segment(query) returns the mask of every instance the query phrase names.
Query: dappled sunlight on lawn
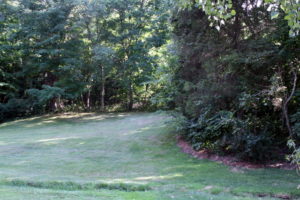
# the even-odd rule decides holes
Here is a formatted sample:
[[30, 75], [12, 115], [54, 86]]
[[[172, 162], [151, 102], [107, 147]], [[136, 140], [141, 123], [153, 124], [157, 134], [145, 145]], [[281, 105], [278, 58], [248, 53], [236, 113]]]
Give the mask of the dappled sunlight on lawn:
[[141, 129], [131, 131], [125, 132], [121, 135], [126, 136], [127, 136], [141, 133], [145, 131], [150, 129], [150, 127], [146, 127]]
[[144, 181], [151, 181], [149, 180], [156, 181], [160, 180], [171, 179], [181, 177], [184, 175], [177, 173], [176, 174], [166, 175], [154, 176], [138, 177], [133, 179], [133, 180]]
[[35, 123], [33, 122], [38, 121], [42, 119], [43, 118], [45, 118], [40, 116], [38, 117], [34, 117], [22, 119], [12, 121], [8, 122], [7, 122], [0, 124], [0, 128], [3, 128], [9, 126], [16, 125], [20, 125], [25, 122], [26, 123], [31, 122]]
[[37, 142], [45, 143], [49, 142], [58, 141], [63, 141], [71, 139], [77, 139], [80, 137], [66, 137], [64, 138], [53, 138], [38, 140]]
[[[160, 129], [166, 127], [166, 125], [162, 125], [158, 126], [156, 125], [152, 125], [150, 126], [146, 126], [146, 127], [135, 130], [122, 133], [123, 136], [128, 136], [137, 134], [144, 133], [151, 130], [151, 131], [155, 131], [156, 129]], [[148, 121], [143, 122], [146, 124], [147, 122]]]
[[31, 128], [38, 127], [49, 124], [57, 122], [54, 120], [44, 120], [38, 123], [31, 123], [27, 125], [24, 125], [24, 128]]
[[0, 142], [0, 146], [7, 145], [8, 143], [1, 141]]
[[44, 116], [40, 116], [22, 119], [17, 120], [4, 123], [0, 124], [0, 128], [10, 127], [12, 128], [15, 126], [26, 128], [30, 128], [39, 127], [49, 124], [50, 125], [62, 121], [70, 122], [71, 123], [75, 121], [80, 122], [96, 122], [108, 119], [113, 119], [111, 118], [120, 119], [133, 114], [127, 113], [108, 113], [102, 114], [92, 113], [86, 112], [88, 113], [75, 113], [69, 112], [71, 113], [64, 113], [55, 115], [51, 115], [49, 114]]
[[179, 178], [183, 176], [183, 174], [177, 173], [173, 173], [175, 174], [162, 175], [144, 176], [137, 177], [131, 178], [124, 178], [106, 179], [101, 179], [97, 180], [100, 182], [103, 181], [107, 183], [127, 183], [144, 184], [150, 184], [153, 180], [154, 182], [164, 180], [168, 180], [176, 178]]

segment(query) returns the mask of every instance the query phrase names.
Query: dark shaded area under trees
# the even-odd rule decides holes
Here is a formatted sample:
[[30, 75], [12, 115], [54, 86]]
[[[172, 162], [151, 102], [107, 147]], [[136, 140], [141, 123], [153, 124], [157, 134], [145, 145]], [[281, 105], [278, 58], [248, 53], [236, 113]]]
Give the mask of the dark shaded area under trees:
[[191, 142], [195, 150], [204, 148], [221, 153], [233, 153], [238, 155], [242, 158], [258, 161], [263, 161], [271, 159], [284, 159], [283, 152], [289, 139], [294, 139], [299, 142], [300, 134], [300, 106], [300, 82], [296, 80], [299, 75], [300, 55], [300, 36], [290, 37], [288, 33], [290, 29], [282, 11], [277, 19], [271, 20], [271, 13], [267, 11], [268, 6], [257, 6], [254, 1], [252, 6], [245, 7], [245, 1], [235, 0], [232, 5], [237, 14], [217, 28], [204, 12], [198, 8], [174, 10], [172, 21], [180, 63], [173, 75], [174, 92], [176, 90], [175, 104], [182, 116], [178, 118], [186, 139]]

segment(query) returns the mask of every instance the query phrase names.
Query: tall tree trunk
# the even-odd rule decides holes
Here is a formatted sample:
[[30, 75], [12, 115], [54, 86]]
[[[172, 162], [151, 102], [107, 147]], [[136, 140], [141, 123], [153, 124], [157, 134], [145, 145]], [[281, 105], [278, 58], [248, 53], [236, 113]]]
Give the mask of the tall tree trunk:
[[133, 110], [133, 88], [131, 80], [129, 82], [129, 86], [128, 101], [128, 110], [131, 111]]
[[239, 47], [239, 42], [241, 35], [241, 30], [242, 28], [240, 18], [242, 16], [240, 16], [242, 8], [241, 7], [241, 1], [237, 0], [233, 0], [232, 3], [233, 3], [233, 7], [236, 12], [236, 13], [233, 26], [233, 44], [235, 49], [238, 49]]
[[90, 108], [90, 101], [91, 91], [89, 88], [87, 95], [86, 105], [89, 110]]
[[282, 107], [284, 117], [285, 119], [286, 126], [288, 130], [290, 137], [291, 138], [293, 138], [293, 132], [290, 122], [288, 111], [288, 104], [294, 95], [296, 90], [297, 82], [297, 73], [298, 72], [294, 71], [293, 72], [294, 77], [292, 90], [289, 96], [286, 96], [286, 97], [283, 103], [283, 109]]
[[102, 113], [103, 112], [105, 111], [105, 79], [104, 68], [101, 64], [100, 68], [101, 66], [101, 105], [100, 109]]
[[[56, 81], [57, 81], [57, 77], [52, 73], [50, 72], [46, 72], [44, 75], [45, 78], [43, 82], [44, 85], [49, 85], [47, 86], [53, 87]], [[53, 98], [49, 101], [48, 108], [50, 112], [52, 112], [56, 111], [57, 107], [57, 98], [55, 97]]]

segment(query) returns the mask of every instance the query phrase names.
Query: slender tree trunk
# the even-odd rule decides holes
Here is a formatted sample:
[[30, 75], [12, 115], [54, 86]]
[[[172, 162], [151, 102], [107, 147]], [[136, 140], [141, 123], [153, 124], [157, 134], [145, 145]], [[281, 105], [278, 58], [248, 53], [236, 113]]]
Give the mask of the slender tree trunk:
[[[57, 81], [57, 77], [50, 72], [46, 72], [44, 75], [45, 79], [43, 84], [48, 86], [53, 87], [56, 81]], [[51, 112], [52, 112], [56, 111], [57, 107], [57, 98], [55, 97], [53, 98], [49, 101], [49, 106], [48, 106]]]
[[128, 104], [128, 110], [131, 111], [133, 110], [133, 88], [131, 80], [130, 81], [129, 86], [128, 101], [129, 99]]
[[[86, 101], [85, 96], [82, 92], [80, 95], [81, 101], [83, 106], [86, 107]], [[71, 105], [73, 105], [73, 101], [71, 101]]]
[[100, 109], [102, 113], [103, 112], [105, 111], [105, 79], [104, 68], [101, 64], [101, 105]]
[[52, 98], [49, 103], [49, 108], [50, 110], [48, 111], [52, 112], [56, 111], [56, 98]]
[[286, 126], [288, 130], [289, 134], [292, 139], [293, 135], [293, 130], [292, 130], [289, 118], [288, 109], [288, 104], [290, 100], [291, 100], [294, 95], [296, 89], [297, 81], [297, 72], [294, 71], [293, 73], [294, 77], [293, 86], [292, 90], [289, 96], [285, 98], [284, 102], [283, 103], [283, 109], [282, 107], [284, 117], [285, 119]]
[[232, 1], [233, 5], [234, 10], [235, 8], [236, 13], [233, 26], [233, 44], [235, 49], [238, 49], [239, 47], [239, 42], [241, 34], [241, 28], [242, 30], [240, 18], [240, 13], [242, 9], [241, 10], [241, 5], [239, 0], [234, 0]]
[[89, 89], [87, 94], [87, 98], [86, 103], [88, 109], [90, 109], [90, 102], [91, 90]]

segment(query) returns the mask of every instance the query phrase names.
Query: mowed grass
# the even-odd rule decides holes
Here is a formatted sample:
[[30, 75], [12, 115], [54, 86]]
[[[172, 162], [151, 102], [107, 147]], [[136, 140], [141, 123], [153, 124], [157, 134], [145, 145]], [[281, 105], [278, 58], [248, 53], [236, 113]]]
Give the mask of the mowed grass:
[[288, 171], [276, 169], [241, 170], [233, 170], [227, 166], [206, 160], [199, 160], [182, 153], [176, 145], [175, 132], [173, 128], [165, 122], [171, 120], [166, 114], [150, 113], [129, 113], [99, 114], [88, 113], [84, 114], [71, 114], [37, 117], [0, 124], [0, 200], [20, 199], [25, 200], [44, 199], [87, 199], [120, 200], [124, 199], [133, 200], [159, 200], [176, 199], [180, 200], [193, 199], [209, 200], [256, 199], [277, 199], [283, 195], [287, 195], [293, 199], [300, 199], [300, 191], [296, 189], [300, 180], [294, 171]]

